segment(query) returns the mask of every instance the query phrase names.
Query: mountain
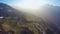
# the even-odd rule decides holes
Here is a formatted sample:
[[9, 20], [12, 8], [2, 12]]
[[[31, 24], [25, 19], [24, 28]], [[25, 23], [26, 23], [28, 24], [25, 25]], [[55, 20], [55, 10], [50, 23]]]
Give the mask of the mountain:
[[[2, 16], [6, 18], [0, 19], [0, 23], [4, 23], [2, 24], [0, 24], [1, 28], [0, 26], [1, 29], [3, 27], [6, 31], [7, 29], [7, 33], [9, 30], [13, 30], [16, 34], [18, 33], [19, 34], [23, 34], [21, 33], [26, 34], [26, 33], [29, 34], [59, 34], [60, 32], [58, 28], [56, 27], [55, 22], [55, 20], [53, 24], [53, 22], [51, 22], [56, 19], [53, 19], [56, 14], [57, 13], [58, 15], [59, 12], [60, 10], [57, 8], [59, 7], [53, 6], [48, 5], [47, 7], [47, 5], [43, 7], [41, 11], [42, 12], [41, 14], [39, 10], [38, 15], [38, 16], [33, 15], [28, 13], [23, 12], [14, 8], [9, 5], [2, 3], [0, 3], [0, 18]], [[40, 16], [42, 17], [37, 17]], [[15, 18], [18, 17], [17, 19]], [[57, 10], [56, 11], [56, 9], [57, 9]], [[54, 12], [55, 12], [55, 13], [54, 14]], [[10, 17], [11, 17], [11, 18], [10, 19]], [[46, 17], [46, 18], [45, 19], [45, 17]], [[52, 19], [52, 17], [53, 17], [53, 18]], [[58, 11], [58, 13], [57, 12]]]
[[15, 16], [19, 15], [19, 16], [23, 13], [10, 6], [6, 4], [2, 3], [0, 3], [0, 16], [5, 16], [3, 17], [10, 16]]

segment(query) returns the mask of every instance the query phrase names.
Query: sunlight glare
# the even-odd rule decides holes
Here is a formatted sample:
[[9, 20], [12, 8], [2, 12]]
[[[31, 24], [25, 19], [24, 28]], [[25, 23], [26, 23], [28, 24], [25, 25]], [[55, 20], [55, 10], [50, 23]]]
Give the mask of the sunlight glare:
[[42, 0], [24, 0], [23, 2], [16, 4], [17, 6], [22, 8], [29, 9], [36, 9], [40, 8], [40, 6], [44, 4], [44, 1]]

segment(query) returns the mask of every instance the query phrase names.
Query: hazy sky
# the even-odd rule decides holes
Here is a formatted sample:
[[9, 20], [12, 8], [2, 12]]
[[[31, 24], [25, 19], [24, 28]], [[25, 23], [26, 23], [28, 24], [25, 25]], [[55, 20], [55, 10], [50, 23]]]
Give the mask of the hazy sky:
[[18, 6], [26, 8], [37, 8], [42, 5], [47, 4], [49, 4], [59, 6], [60, 4], [60, 0], [0, 0], [0, 4], [2, 2], [3, 3], [10, 4], [8, 5]]

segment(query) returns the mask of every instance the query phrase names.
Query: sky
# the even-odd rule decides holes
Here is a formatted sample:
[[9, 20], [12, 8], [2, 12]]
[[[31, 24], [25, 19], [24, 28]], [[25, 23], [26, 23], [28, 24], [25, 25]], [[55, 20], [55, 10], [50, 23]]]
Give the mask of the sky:
[[55, 5], [56, 6], [60, 6], [60, 0], [0, 0], [0, 3], [4, 3], [14, 6], [19, 6], [23, 8], [30, 8], [35, 9], [33, 8], [38, 8], [42, 5], [47, 4]]

